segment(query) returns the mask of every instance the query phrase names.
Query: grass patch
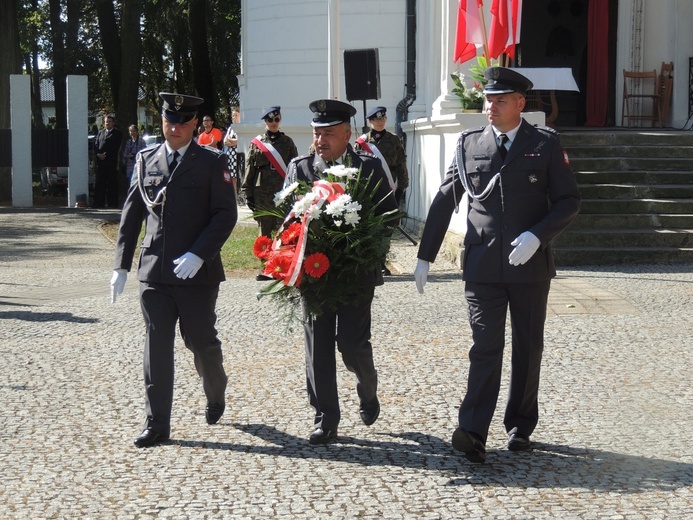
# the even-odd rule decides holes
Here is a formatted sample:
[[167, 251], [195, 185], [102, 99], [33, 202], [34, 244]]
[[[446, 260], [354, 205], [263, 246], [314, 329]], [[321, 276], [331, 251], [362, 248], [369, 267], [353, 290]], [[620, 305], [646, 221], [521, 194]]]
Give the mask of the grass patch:
[[[222, 263], [227, 274], [237, 278], [246, 277], [254, 277], [261, 268], [261, 262], [253, 255], [252, 248], [254, 242], [258, 235], [258, 227], [253, 221], [252, 224], [248, 223], [237, 224], [230, 236], [222, 248], [221, 253]], [[115, 243], [117, 236], [118, 226], [118, 222], [108, 222], [101, 225], [101, 230], [108, 239]], [[135, 257], [136, 259], [140, 251], [136, 251]]]

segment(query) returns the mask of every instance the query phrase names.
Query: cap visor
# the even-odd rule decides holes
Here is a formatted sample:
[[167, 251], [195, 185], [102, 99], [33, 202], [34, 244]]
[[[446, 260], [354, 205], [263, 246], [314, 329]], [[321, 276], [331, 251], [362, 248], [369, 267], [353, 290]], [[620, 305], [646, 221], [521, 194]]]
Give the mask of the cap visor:
[[186, 113], [174, 112], [163, 110], [162, 114], [167, 121], [174, 123], [184, 123], [189, 121], [195, 117], [196, 113]]

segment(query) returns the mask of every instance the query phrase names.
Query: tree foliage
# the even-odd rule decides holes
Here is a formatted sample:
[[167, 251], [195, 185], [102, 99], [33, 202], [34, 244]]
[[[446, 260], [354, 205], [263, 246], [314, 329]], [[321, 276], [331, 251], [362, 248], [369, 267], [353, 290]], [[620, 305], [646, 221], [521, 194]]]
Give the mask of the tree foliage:
[[[230, 107], [238, 103], [238, 86], [236, 77], [240, 70], [240, 0], [12, 0], [18, 2], [19, 38], [22, 70], [31, 76], [35, 102], [34, 118], [37, 125], [41, 125], [38, 99], [40, 78], [47, 78], [53, 81], [56, 97], [56, 126], [65, 127], [65, 76], [72, 74], [88, 75], [89, 81], [89, 112], [94, 115], [114, 111], [121, 125], [126, 126], [136, 119], [138, 97], [155, 114], [159, 108], [158, 91], [174, 91], [196, 95], [206, 98], [202, 110], [213, 115], [221, 122], [230, 120]], [[45, 64], [41, 71], [38, 64]]]

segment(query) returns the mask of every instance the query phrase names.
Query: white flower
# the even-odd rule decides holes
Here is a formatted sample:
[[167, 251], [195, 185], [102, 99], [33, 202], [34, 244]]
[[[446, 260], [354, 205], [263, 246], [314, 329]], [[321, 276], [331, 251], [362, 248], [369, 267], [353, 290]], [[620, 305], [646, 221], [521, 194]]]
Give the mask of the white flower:
[[343, 222], [343, 221], [334, 219], [334, 223], [335, 227], [340, 228]]
[[317, 196], [315, 193], [309, 192], [303, 197], [296, 202], [293, 207], [293, 213], [297, 215], [303, 215], [313, 204], [317, 198]]
[[361, 210], [362, 209], [362, 205], [357, 201], [349, 201], [345, 206], [345, 211], [347, 212], [351, 212], [355, 213]]
[[346, 212], [344, 215], [344, 219], [346, 224], [353, 226], [359, 223], [360, 221], [360, 215], [355, 211], [353, 212]]
[[299, 185], [299, 182], [295, 182], [275, 194], [274, 198], [274, 202], [275, 206], [277, 206], [284, 202], [288, 196], [294, 192]]
[[353, 179], [358, 173], [358, 169], [345, 167], [344, 165], [339, 164], [330, 167], [325, 170], [324, 173], [337, 177], [344, 177], [347, 179]]
[[319, 218], [322, 213], [322, 211], [319, 205], [313, 203], [307, 211], [307, 216], [310, 221], [315, 220], [315, 219]]
[[346, 210], [347, 205], [352, 201], [350, 194], [342, 194], [333, 201], [329, 203], [325, 211], [328, 214], [337, 217], [343, 214]]

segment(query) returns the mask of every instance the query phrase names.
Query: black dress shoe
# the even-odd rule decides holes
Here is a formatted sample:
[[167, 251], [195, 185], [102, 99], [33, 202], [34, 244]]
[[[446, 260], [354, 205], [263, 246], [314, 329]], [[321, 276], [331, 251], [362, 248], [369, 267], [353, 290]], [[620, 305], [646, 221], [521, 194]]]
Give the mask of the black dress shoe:
[[374, 424], [378, 418], [380, 413], [380, 406], [377, 397], [367, 406], [361, 406], [359, 412], [362, 422], [367, 426]]
[[529, 436], [517, 433], [512, 433], [509, 438], [508, 445], [508, 449], [512, 451], [525, 451], [531, 449], [531, 442]]
[[384, 264], [383, 264], [381, 269], [383, 276], [391, 276], [392, 274], [388, 267]]
[[273, 280], [273, 278], [261, 272], [262, 273], [260, 273], [256, 275], [256, 281], [266, 281]]
[[321, 444], [325, 444], [337, 438], [337, 429], [331, 430], [324, 430], [321, 428], [316, 428], [309, 438], [309, 443], [313, 445]]
[[484, 444], [478, 436], [472, 432], [469, 432], [458, 427], [454, 432], [452, 438], [452, 444], [453, 448], [464, 453], [465, 457], [470, 461], [476, 463], [483, 463], [486, 458], [486, 450]]
[[207, 423], [211, 425], [215, 424], [219, 421], [223, 414], [225, 410], [225, 403], [214, 405], [208, 404], [205, 411], [205, 415]]
[[160, 443], [165, 442], [169, 440], [169, 436], [157, 432], [150, 428], [146, 428], [134, 441], [134, 444], [138, 447], [146, 447], [154, 445]]

